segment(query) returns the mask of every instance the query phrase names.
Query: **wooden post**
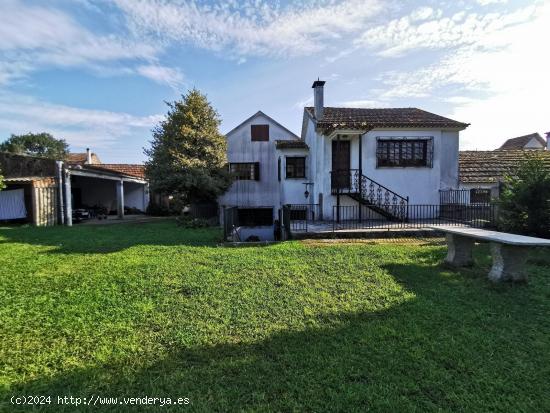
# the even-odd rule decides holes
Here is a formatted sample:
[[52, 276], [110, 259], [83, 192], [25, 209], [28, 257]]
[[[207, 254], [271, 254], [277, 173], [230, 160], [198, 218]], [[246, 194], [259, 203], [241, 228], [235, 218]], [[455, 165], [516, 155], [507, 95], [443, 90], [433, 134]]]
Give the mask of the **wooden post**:
[[65, 192], [65, 221], [67, 226], [72, 226], [72, 205], [71, 182], [71, 176], [69, 171], [65, 171], [65, 180], [64, 184]]
[[124, 218], [124, 184], [123, 180], [120, 180], [117, 184], [117, 212], [119, 220]]

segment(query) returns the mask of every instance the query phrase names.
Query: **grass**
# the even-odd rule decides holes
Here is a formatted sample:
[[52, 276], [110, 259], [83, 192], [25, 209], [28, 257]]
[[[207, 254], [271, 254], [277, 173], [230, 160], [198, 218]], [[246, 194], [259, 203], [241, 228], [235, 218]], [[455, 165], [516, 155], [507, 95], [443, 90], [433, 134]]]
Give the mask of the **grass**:
[[[0, 411], [25, 411], [26, 407], [9, 404], [12, 395], [170, 397], [189, 397], [191, 404], [185, 407], [149, 407], [149, 411], [444, 411], [498, 411], [521, 412], [550, 411], [550, 260], [547, 251], [535, 252], [530, 262], [530, 284], [521, 286], [491, 285], [485, 278], [490, 263], [486, 246], [476, 247], [478, 266], [457, 273], [439, 266], [446, 246], [431, 242], [288, 242], [265, 247], [218, 248], [219, 233], [216, 229], [184, 230], [167, 221], [148, 224], [61, 228], [2, 228], [0, 236]], [[87, 411], [85, 406], [39, 405], [35, 411]], [[144, 406], [117, 406], [97, 411], [145, 411]]]

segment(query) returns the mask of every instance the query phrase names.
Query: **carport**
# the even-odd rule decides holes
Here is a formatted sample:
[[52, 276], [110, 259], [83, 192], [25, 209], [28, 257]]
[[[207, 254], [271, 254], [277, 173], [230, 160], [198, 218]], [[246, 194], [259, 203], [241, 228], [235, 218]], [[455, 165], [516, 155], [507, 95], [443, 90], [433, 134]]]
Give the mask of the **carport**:
[[72, 226], [73, 210], [78, 208], [91, 207], [103, 207], [110, 213], [115, 210], [119, 219], [123, 219], [125, 214], [125, 208], [145, 212], [149, 202], [149, 191], [147, 181], [142, 179], [97, 166], [83, 166], [79, 165], [64, 169], [64, 191], [65, 207], [64, 215], [66, 225]]

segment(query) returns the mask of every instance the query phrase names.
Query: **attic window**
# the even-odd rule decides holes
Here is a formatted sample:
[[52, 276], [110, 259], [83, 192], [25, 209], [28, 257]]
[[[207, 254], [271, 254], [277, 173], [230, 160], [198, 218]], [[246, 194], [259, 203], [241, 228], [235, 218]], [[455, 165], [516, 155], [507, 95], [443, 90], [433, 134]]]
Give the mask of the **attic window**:
[[254, 141], [269, 141], [269, 125], [265, 124], [267, 125], [251, 125], [251, 140]]

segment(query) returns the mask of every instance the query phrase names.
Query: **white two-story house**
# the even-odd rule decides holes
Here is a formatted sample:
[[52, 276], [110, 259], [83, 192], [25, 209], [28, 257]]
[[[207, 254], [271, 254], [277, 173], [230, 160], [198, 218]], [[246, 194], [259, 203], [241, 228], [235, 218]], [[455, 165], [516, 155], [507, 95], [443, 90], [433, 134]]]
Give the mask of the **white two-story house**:
[[301, 137], [297, 136], [274, 120], [260, 111], [227, 134], [229, 164], [237, 180], [220, 200], [220, 205], [239, 207], [240, 223], [272, 225], [283, 205], [311, 205], [316, 219], [330, 220], [335, 219], [358, 219], [365, 208], [349, 208], [355, 206], [365, 206], [372, 217], [380, 219], [414, 219], [414, 205], [434, 205], [439, 203], [439, 190], [458, 188], [459, 132], [469, 125], [415, 108], [389, 108], [379, 109], [324, 107], [324, 81], [317, 80], [313, 83], [314, 107], [304, 107]]

